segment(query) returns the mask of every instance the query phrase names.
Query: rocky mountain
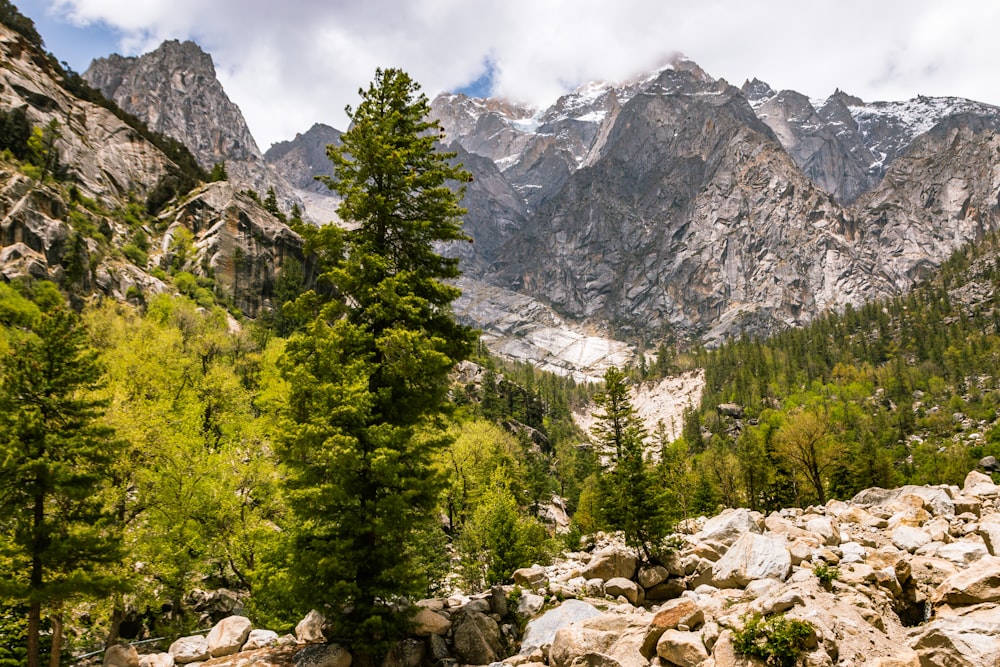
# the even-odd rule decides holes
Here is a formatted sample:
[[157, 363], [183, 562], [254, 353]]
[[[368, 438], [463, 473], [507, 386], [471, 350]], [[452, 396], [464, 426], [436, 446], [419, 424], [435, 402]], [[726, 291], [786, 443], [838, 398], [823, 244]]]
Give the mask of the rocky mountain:
[[[971, 471], [962, 486], [918, 486], [865, 490], [849, 501], [833, 500], [822, 506], [763, 514], [745, 509], [729, 509], [717, 515], [682, 521], [674, 549], [657, 564], [644, 562], [614, 536], [600, 536], [582, 551], [566, 553], [550, 565], [527, 567], [514, 572], [514, 584], [470, 595], [460, 591], [415, 602], [413, 632], [390, 652], [382, 664], [389, 667], [441, 664], [572, 667], [584, 664], [611, 667], [679, 666], [748, 667], [767, 664], [801, 664], [818, 666], [923, 667], [950, 665], [993, 667], [1000, 661], [1000, 489], [986, 473]], [[104, 664], [160, 665], [205, 662], [206, 667], [319, 664], [346, 667], [352, 663], [350, 648], [327, 639], [324, 617], [314, 610], [297, 625], [293, 636], [253, 627], [249, 618], [233, 615], [221, 619], [208, 634], [177, 638], [166, 652], [139, 656], [134, 647], [114, 646]]]
[[[253, 315], [269, 304], [275, 281], [291, 260], [308, 274], [309, 266], [302, 252], [302, 239], [248, 196], [239, 193], [231, 181], [208, 184], [189, 192], [182, 203], [159, 211], [154, 218], [143, 204], [167, 181], [177, 180], [183, 169], [136, 127], [139, 121], [125, 122], [126, 115], [82, 98], [52, 58], [24, 36], [0, 24], [0, 112], [24, 111], [30, 126], [54, 128], [51, 152], [61, 166], [58, 179], [46, 174], [34, 179], [7, 158], [0, 158], [0, 272], [6, 281], [24, 276], [57, 281], [79, 298], [99, 293], [121, 300], [137, 301], [172, 288], [157, 275], [167, 269], [185, 270], [213, 284], [244, 312]], [[182, 228], [190, 234], [190, 248], [177, 241]]]
[[263, 195], [272, 186], [285, 209], [300, 201], [291, 184], [265, 161], [238, 107], [230, 100], [217, 78], [212, 58], [193, 42], [165, 41], [157, 50], [136, 57], [111, 56], [95, 60], [83, 74], [84, 79], [123, 109], [141, 119], [153, 130], [177, 139], [187, 146], [206, 170], [224, 161], [229, 179], [241, 189], [250, 188]]
[[[729, 335], [760, 335], [807, 322], [819, 312], [902, 292], [958, 248], [998, 225], [1000, 177], [992, 166], [1000, 113], [996, 107], [952, 98], [919, 98], [906, 102], [866, 103], [838, 90], [822, 103], [753, 79], [740, 89], [713, 78], [689, 60], [682, 59], [630, 82], [585, 84], [546, 109], [443, 93], [431, 105], [459, 159], [475, 176], [466, 193], [466, 229], [476, 242], [449, 250], [462, 257], [467, 293], [460, 310], [500, 348], [537, 362], [572, 365], [545, 352], [553, 321], [578, 335], [627, 340], [717, 341]], [[278, 167], [293, 181], [307, 177], [320, 165], [297, 158]], [[287, 156], [318, 152], [308, 132], [281, 149]], [[524, 298], [543, 307], [524, 308]]]
[[[792, 91], [777, 92], [756, 79], [738, 89], [709, 75], [689, 61], [680, 60], [643, 78], [620, 84], [588, 84], [546, 109], [530, 109], [497, 101], [442, 94], [432, 105], [449, 138], [493, 165], [466, 160], [477, 178], [470, 190], [469, 228], [478, 242], [463, 257], [468, 277], [546, 303], [567, 321], [604, 327], [631, 340], [668, 338], [709, 342], [734, 334], [760, 335], [808, 321], [818, 312], [902, 292], [957, 248], [997, 226], [1000, 179], [992, 167], [1000, 110], [988, 105], [948, 98], [919, 98], [910, 102], [866, 104], [839, 91], [820, 104]], [[481, 200], [490, 202], [480, 218]]]
[[310, 191], [323, 195], [330, 195], [330, 190], [326, 185], [316, 180], [317, 175], [333, 175], [332, 165], [327, 154], [327, 146], [332, 145], [340, 145], [341, 131], [321, 123], [316, 123], [306, 132], [295, 136], [292, 140], [275, 143], [264, 154], [264, 158], [276, 171], [287, 176], [290, 183], [299, 190]]
[[[613, 340], [714, 342], [731, 335], [761, 335], [806, 322], [824, 310], [903, 292], [956, 249], [998, 226], [1000, 178], [992, 166], [1000, 114], [994, 106], [948, 98], [922, 98], [902, 103], [866, 103], [838, 90], [822, 103], [753, 79], [739, 88], [712, 77], [689, 60], [681, 59], [631, 82], [586, 84], [545, 109], [448, 93], [431, 103], [459, 159], [475, 176], [466, 193], [466, 229], [476, 242], [447, 249], [462, 258], [467, 293], [458, 310], [483, 329], [496, 349], [573, 373], [575, 353], [554, 352], [566, 331], [571, 341], [601, 341], [581, 356], [602, 361], [585, 372], [592, 377], [629, 348]], [[210, 58], [193, 45], [173, 42], [141, 58], [96, 60], [86, 76], [153, 124], [171, 117], [179, 121], [170, 130], [206, 158], [229, 153], [283, 177], [314, 220], [336, 220], [336, 200], [312, 176], [330, 171], [324, 147], [339, 140], [337, 130], [320, 124], [269, 151], [265, 163], [215, 78]]]

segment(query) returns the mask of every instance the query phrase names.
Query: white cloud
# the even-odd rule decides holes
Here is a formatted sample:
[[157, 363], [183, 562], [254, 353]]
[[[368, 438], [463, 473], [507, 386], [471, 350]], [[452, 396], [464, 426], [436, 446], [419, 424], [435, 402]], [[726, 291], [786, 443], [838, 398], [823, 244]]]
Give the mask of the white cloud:
[[592, 79], [618, 80], [653, 68], [669, 53], [682, 52], [712, 74], [738, 85], [755, 75], [778, 89], [793, 88], [812, 97], [824, 97], [838, 87], [868, 100], [909, 98], [917, 94], [965, 96], [1000, 105], [1000, 79], [993, 33], [1000, 22], [1000, 4], [989, 0], [810, 0], [619, 0], [613, 3], [596, 0], [283, 0], [52, 0], [53, 9], [81, 24], [101, 22], [125, 35], [119, 46], [130, 53], [152, 49], [165, 38], [194, 39], [213, 55], [219, 76], [231, 98], [239, 104], [262, 148], [305, 130], [315, 121], [345, 127], [344, 105], [356, 103], [356, 90], [369, 82], [376, 67], [400, 66], [421, 82], [427, 95], [464, 86], [479, 76], [487, 59], [495, 64], [495, 92], [518, 100], [547, 102], [568, 88]]

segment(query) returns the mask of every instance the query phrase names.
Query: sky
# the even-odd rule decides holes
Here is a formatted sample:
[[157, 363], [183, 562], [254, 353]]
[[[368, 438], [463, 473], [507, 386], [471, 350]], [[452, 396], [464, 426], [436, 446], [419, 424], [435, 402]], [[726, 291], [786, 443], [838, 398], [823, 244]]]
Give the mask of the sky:
[[996, 36], [1000, 22], [1000, 3], [995, 0], [528, 0], [12, 0], [35, 23], [49, 51], [80, 73], [92, 59], [114, 53], [137, 55], [151, 50], [167, 39], [192, 39], [213, 56], [217, 74], [230, 98], [239, 105], [262, 151], [320, 122], [345, 130], [348, 122], [344, 107], [358, 103], [358, 89], [367, 86], [377, 68], [399, 67], [407, 71], [431, 99], [439, 92], [461, 91], [544, 105], [587, 81], [621, 81], [652, 70], [681, 53], [713, 76], [737, 85], [756, 76], [777, 90], [790, 89], [822, 99], [838, 88], [867, 101], [902, 100], [918, 96], [961, 96], [1000, 106], [1000, 50]]

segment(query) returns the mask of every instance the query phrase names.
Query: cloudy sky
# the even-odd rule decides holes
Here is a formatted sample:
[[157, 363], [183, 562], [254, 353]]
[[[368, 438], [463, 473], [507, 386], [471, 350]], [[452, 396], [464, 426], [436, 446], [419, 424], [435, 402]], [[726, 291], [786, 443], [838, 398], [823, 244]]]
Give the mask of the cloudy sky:
[[1000, 105], [1000, 2], [993, 0], [538, 0], [12, 0], [38, 27], [50, 52], [82, 72], [93, 58], [115, 52], [133, 56], [154, 48], [165, 39], [193, 39], [211, 54], [227, 94], [240, 106], [262, 150], [320, 121], [345, 130], [344, 105], [356, 103], [358, 88], [370, 81], [376, 67], [403, 67], [432, 98], [439, 91], [472, 90], [526, 102], [547, 103], [586, 80], [618, 81], [654, 68], [674, 54], [683, 53], [711, 74], [737, 84], [757, 76], [777, 89], [794, 89], [813, 97], [825, 97], [838, 88], [869, 101], [952, 95]]

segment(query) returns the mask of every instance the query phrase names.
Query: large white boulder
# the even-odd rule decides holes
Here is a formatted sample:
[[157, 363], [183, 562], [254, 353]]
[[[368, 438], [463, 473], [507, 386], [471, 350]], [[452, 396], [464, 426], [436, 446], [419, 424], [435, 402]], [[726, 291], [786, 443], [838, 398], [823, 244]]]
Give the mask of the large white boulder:
[[168, 651], [173, 657], [176, 664], [184, 664], [204, 661], [209, 659], [210, 655], [206, 638], [201, 635], [193, 635], [180, 638], [173, 642], [169, 647]]
[[218, 657], [232, 654], [238, 652], [246, 641], [252, 628], [252, 623], [248, 618], [241, 616], [230, 616], [221, 620], [211, 629], [206, 638], [209, 652], [212, 657]]
[[763, 517], [760, 513], [743, 508], [737, 509], [727, 509], [720, 514], [706, 521], [701, 530], [694, 536], [694, 540], [730, 546], [740, 539], [744, 534], [751, 533], [758, 534], [762, 533], [765, 525]]
[[551, 644], [557, 632], [564, 627], [598, 616], [602, 613], [592, 605], [583, 601], [570, 599], [564, 602], [559, 606], [548, 611], [540, 617], [529, 622], [526, 627], [521, 647], [521, 654], [529, 654], [534, 650]]
[[742, 536], [712, 568], [713, 585], [722, 588], [745, 587], [751, 580], [771, 578], [782, 582], [787, 579], [791, 571], [791, 555], [783, 540], [763, 535], [749, 533]]
[[963, 569], [948, 577], [935, 591], [934, 598], [935, 603], [944, 603], [950, 605], [971, 605], [990, 602], [1000, 602], [1000, 557], [987, 556], [979, 559], [972, 568]]

